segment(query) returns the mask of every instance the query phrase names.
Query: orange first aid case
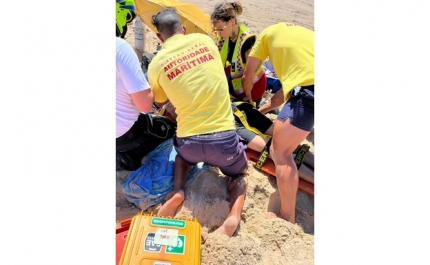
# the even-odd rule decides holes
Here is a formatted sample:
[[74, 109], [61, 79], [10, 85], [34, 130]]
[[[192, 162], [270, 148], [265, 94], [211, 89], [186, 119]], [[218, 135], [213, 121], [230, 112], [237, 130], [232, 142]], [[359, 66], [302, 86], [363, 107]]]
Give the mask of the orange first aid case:
[[116, 228], [116, 263], [114, 264], [118, 265], [123, 251], [127, 236], [128, 236], [129, 228], [131, 223], [131, 219], [132, 218], [121, 221], [120, 225], [121, 226]]
[[[132, 218], [122, 251], [121, 258], [119, 262], [120, 265], [133, 265], [137, 264], [142, 265], [200, 265], [201, 227], [197, 220], [162, 217], [141, 212]], [[117, 232], [117, 241], [122, 237], [118, 238]], [[118, 241], [117, 243], [117, 252], [118, 250]]]

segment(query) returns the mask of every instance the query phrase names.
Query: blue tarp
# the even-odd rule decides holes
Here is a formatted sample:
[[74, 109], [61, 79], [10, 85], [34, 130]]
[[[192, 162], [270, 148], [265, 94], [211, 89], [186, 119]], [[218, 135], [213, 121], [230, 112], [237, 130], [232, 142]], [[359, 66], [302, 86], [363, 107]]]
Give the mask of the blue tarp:
[[[155, 205], [164, 201], [166, 195], [172, 190], [174, 185], [173, 178], [175, 157], [177, 153], [173, 146], [173, 139], [168, 139], [162, 143], [155, 149], [148, 154], [141, 167], [130, 174], [123, 186], [123, 192], [128, 201], [133, 203], [143, 210]], [[209, 166], [198, 164], [192, 168], [186, 179], [187, 182], [194, 178], [200, 171]]]

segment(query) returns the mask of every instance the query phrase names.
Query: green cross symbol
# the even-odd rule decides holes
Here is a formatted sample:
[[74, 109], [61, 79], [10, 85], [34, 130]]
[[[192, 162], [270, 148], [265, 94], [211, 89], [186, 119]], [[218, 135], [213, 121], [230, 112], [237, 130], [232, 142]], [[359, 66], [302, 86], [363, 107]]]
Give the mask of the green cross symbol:
[[165, 252], [169, 254], [173, 254], [184, 255], [185, 249], [185, 236], [183, 235], [178, 235], [177, 242], [176, 246], [166, 246]]

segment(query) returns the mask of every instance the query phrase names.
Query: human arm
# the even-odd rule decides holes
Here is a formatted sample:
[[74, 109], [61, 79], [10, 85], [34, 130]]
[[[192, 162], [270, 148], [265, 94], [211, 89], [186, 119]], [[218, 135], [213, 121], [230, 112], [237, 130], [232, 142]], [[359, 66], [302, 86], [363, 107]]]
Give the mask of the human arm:
[[258, 109], [261, 113], [265, 114], [283, 104], [284, 102], [284, 98], [283, 91], [284, 90], [280, 89], [272, 96], [270, 100]]
[[127, 43], [122, 43], [117, 48], [116, 61], [117, 77], [120, 76], [117, 82], [117, 86], [119, 85], [125, 89], [130, 96], [132, 100], [134, 105], [142, 112], [148, 112], [151, 110], [154, 97], [151, 88], [144, 75], [140, 66], [139, 61], [136, 54], [131, 46]]
[[260, 59], [253, 57], [249, 56], [248, 59], [242, 78], [242, 87], [244, 91], [245, 95], [244, 99], [242, 100], [251, 102], [251, 93], [253, 85], [253, 79], [257, 70], [258, 70], [262, 62]]
[[[159, 107], [157, 114], [164, 116], [171, 119], [172, 121], [176, 123], [177, 122], [176, 119], [177, 118], [176, 109], [172, 104], [170, 101], [166, 101], [161, 107]], [[155, 104], [158, 106], [161, 104]]]
[[234, 74], [230, 76], [232, 77], [230, 78], [234, 79], [241, 78], [243, 75], [243, 71], [239, 71]]
[[171, 101], [167, 100], [163, 102], [158, 102], [154, 101], [154, 104], [159, 108], [160, 108], [169, 103]]
[[148, 67], [147, 76], [148, 81], [151, 86], [152, 90], [154, 94], [154, 104], [159, 110], [168, 103], [170, 102], [170, 101], [164, 91], [158, 79], [158, 75], [159, 75], [158, 71], [159, 69], [153, 67], [153, 62], [157, 63], [155, 58], [152, 62]]
[[152, 105], [153, 99], [154, 97], [151, 89], [145, 89], [145, 90], [138, 92], [130, 94], [131, 97], [134, 104], [141, 112], [146, 112], [144, 113], [150, 112], [151, 108], [152, 110]]

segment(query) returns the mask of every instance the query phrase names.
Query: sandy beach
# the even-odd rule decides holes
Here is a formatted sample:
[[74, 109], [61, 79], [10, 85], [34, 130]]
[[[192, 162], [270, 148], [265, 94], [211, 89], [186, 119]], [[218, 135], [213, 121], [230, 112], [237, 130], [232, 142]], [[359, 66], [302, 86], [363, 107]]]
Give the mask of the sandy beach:
[[[280, 219], [265, 219], [267, 211], [277, 211], [281, 205], [275, 178], [258, 171], [249, 162], [249, 182], [240, 225], [235, 235], [231, 238], [212, 232], [220, 226], [228, 214], [229, 210], [229, 198], [226, 186], [226, 178], [215, 168], [201, 171], [197, 176], [186, 184], [185, 191], [185, 200], [175, 217], [182, 217], [197, 218], [202, 228], [201, 265], [215, 264], [235, 265], [244, 264], [314, 264], [314, 197], [299, 190], [297, 195], [296, 214], [296, 225]], [[314, 0], [289, 0], [283, 1], [267, 0], [263, 2], [255, 0], [241, 1], [244, 10], [242, 15], [238, 17], [238, 22], [247, 26], [251, 33], [259, 34], [266, 26], [280, 22], [291, 22], [314, 30]], [[116, 171], [116, 218], [118, 227], [120, 221], [131, 217], [141, 211], [136, 205], [127, 201], [122, 192], [122, 186], [131, 172], [127, 171]], [[203, 0], [188, 0], [183, 2], [194, 4], [207, 14], [211, 13], [215, 5], [221, 1]], [[154, 32], [145, 27], [145, 51], [153, 53], [158, 42]], [[134, 47], [134, 29], [131, 23], [125, 39]], [[314, 153], [314, 131], [302, 142], [311, 146], [310, 152]], [[148, 214], [152, 211], [156, 214], [161, 205], [157, 205], [147, 210]], [[136, 50], [140, 60], [142, 53]]]

